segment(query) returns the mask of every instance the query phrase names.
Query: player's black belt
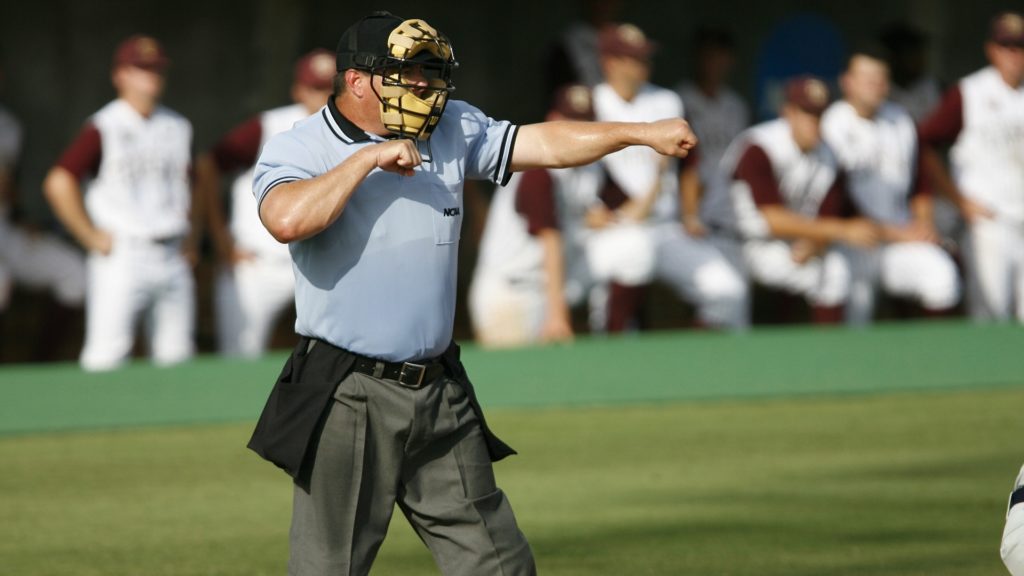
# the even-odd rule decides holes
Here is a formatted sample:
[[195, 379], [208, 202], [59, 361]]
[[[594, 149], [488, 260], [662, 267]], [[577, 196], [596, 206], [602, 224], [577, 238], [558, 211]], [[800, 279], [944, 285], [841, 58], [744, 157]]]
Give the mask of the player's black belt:
[[444, 366], [440, 360], [427, 361], [423, 363], [401, 362], [389, 362], [356, 355], [356, 359], [353, 365], [353, 370], [362, 373], [381, 379], [393, 380], [404, 386], [412, 388], [418, 388], [435, 380], [444, 373]]
[[1024, 502], [1024, 485], [1023, 487], [1018, 488], [1011, 494], [1009, 502], [1009, 508], [1012, 508], [1016, 505]]

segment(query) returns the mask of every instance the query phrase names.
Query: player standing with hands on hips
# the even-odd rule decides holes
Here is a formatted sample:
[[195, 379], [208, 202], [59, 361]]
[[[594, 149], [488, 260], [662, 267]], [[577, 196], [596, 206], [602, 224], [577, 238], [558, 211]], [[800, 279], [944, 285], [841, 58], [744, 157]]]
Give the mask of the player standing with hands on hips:
[[[964, 252], [968, 281], [968, 306], [973, 319], [1024, 322], [1024, 15], [1008, 12], [994, 17], [985, 51], [991, 65], [967, 76], [947, 92], [937, 108], [919, 127], [922, 149], [933, 183], [959, 210], [968, 227]], [[936, 147], [951, 143], [950, 162], [953, 174], [952, 181], [939, 159]]]
[[376, 11], [344, 31], [338, 45], [335, 93], [321, 112], [268, 141], [257, 164], [254, 188], [262, 221], [274, 237], [290, 244], [296, 278], [297, 331], [302, 337], [273, 390], [249, 446], [295, 478], [289, 574], [367, 574], [384, 537], [396, 502], [430, 550], [445, 575], [536, 574], [533, 556], [503, 492], [496, 487], [491, 462], [515, 453], [489, 431], [452, 339], [462, 190], [465, 178], [507, 183], [513, 171], [585, 164], [629, 145], [642, 145], [683, 158], [696, 144], [696, 138], [681, 118], [653, 123], [554, 122], [520, 126], [492, 119], [465, 102], [449, 100], [456, 61], [449, 41], [425, 22]]
[[136, 322], [145, 314], [152, 356], [157, 364], [173, 364], [190, 358], [194, 352], [193, 334], [195, 309], [194, 281], [186, 252], [194, 251], [194, 241], [190, 236], [191, 181], [190, 176], [192, 129], [187, 119], [159, 104], [165, 85], [165, 72], [169, 61], [159, 43], [151, 37], [138, 35], [124, 40], [116, 50], [111, 77], [118, 97], [92, 116], [46, 177], [43, 189], [58, 219], [89, 253], [87, 262], [86, 335], [80, 361], [84, 370], [113, 370], [127, 359], [133, 346]]

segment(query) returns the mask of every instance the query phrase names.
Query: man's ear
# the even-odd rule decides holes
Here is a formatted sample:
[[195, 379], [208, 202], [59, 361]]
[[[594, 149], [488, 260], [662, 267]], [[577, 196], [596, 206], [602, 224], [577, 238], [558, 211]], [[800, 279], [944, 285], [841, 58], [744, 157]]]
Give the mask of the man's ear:
[[361, 98], [365, 96], [368, 87], [369, 76], [361, 73], [354, 69], [349, 69], [344, 72], [345, 76], [346, 90], [350, 92], [356, 97]]

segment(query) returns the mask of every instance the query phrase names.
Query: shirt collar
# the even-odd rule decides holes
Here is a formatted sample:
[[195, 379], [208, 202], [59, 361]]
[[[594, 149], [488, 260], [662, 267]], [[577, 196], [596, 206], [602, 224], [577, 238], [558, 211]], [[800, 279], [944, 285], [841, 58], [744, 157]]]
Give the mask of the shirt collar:
[[[338, 109], [333, 94], [328, 100], [326, 110], [329, 117], [325, 114], [325, 118], [331, 126], [336, 136], [343, 140], [354, 142], [365, 142], [370, 140], [370, 136], [344, 116]], [[340, 129], [341, 134], [337, 133]]]
[[370, 141], [380, 141], [393, 139], [398, 136], [394, 134], [389, 134], [382, 136], [370, 134], [361, 129], [344, 116], [337, 107], [333, 94], [328, 100], [323, 116], [328, 123], [335, 136], [348, 143], [360, 143]]

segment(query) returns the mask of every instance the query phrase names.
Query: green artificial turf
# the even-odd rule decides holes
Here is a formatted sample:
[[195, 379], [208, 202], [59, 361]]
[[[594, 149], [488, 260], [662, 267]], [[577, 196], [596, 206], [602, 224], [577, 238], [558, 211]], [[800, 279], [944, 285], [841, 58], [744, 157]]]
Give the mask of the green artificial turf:
[[[489, 412], [495, 429], [522, 453], [497, 465], [498, 475], [535, 550], [541, 574], [548, 576], [592, 575], [914, 575], [985, 576], [1002, 573], [998, 553], [1006, 496], [1022, 460], [1024, 385], [993, 388], [836, 396], [830, 395], [565, 408], [503, 408]], [[50, 433], [0, 437], [0, 573], [24, 576], [49, 575], [101, 576], [284, 575], [291, 487], [284, 475], [243, 449], [250, 423]], [[398, 514], [373, 574], [412, 576], [437, 573], [429, 556]]]

